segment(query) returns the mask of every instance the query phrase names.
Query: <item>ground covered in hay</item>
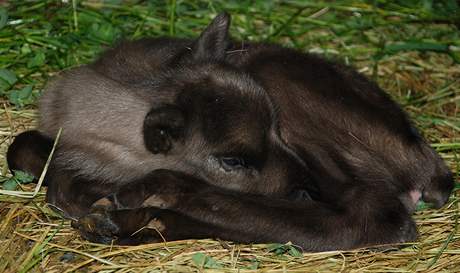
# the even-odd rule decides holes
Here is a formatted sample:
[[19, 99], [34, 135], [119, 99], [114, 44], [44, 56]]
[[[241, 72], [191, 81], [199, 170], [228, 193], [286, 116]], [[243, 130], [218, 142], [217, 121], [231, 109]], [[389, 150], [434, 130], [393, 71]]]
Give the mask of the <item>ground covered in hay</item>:
[[41, 189], [34, 195], [36, 184], [27, 183], [28, 177], [17, 173], [12, 179], [5, 162], [5, 152], [15, 135], [34, 126], [36, 122], [36, 101], [47, 79], [58, 71], [89, 62], [102, 50], [121, 38], [137, 38], [145, 36], [174, 35], [189, 37], [196, 35], [217, 12], [225, 9], [233, 15], [232, 33], [235, 38], [253, 41], [269, 41], [324, 55], [352, 65], [368, 76], [373, 78], [404, 106], [421, 130], [446, 161], [459, 181], [460, 159], [460, 14], [458, 1], [384, 1], [341, 1], [337, 2], [309, 1], [130, 1], [113, 0], [65, 1], [0, 1], [0, 156], [1, 176], [0, 211], [0, 272], [141, 272], [256, 272], [460, 272], [460, 233], [458, 229], [460, 206], [460, 194], [458, 185], [448, 204], [441, 211], [422, 207], [415, 215], [420, 233], [420, 241], [406, 245], [400, 250], [379, 252], [363, 249], [352, 251], [302, 254], [290, 245], [244, 245], [212, 240], [191, 240], [130, 247], [99, 245], [83, 241], [64, 219], [50, 210], [44, 202], [45, 189]]

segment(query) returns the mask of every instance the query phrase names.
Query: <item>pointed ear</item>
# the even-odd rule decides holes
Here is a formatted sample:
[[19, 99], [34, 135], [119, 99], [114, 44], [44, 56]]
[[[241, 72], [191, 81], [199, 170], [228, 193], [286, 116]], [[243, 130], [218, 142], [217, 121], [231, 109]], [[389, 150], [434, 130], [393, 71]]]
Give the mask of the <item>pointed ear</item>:
[[218, 14], [202, 33], [195, 43], [193, 47], [193, 55], [194, 59], [199, 60], [207, 59], [216, 60], [223, 60], [225, 56], [225, 52], [228, 45], [228, 31], [230, 24], [230, 16], [227, 12], [223, 12]]

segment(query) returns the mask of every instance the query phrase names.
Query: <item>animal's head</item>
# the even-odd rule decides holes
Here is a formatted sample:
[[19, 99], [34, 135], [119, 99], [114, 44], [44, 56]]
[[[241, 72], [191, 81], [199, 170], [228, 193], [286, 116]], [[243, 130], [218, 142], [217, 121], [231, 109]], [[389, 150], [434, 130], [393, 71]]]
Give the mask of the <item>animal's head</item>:
[[[454, 185], [453, 175], [447, 167], [442, 159], [417, 131], [401, 111], [400, 113], [395, 110], [377, 129], [374, 135], [370, 138], [374, 143], [372, 152], [362, 158], [358, 164], [368, 165], [362, 169], [363, 177], [372, 177], [377, 180], [379, 179], [386, 180], [390, 186], [396, 190], [401, 200], [409, 211], [413, 211], [419, 199], [432, 204], [433, 207], [438, 208], [442, 207], [448, 200]], [[351, 162], [355, 162], [356, 158], [352, 158]]]
[[[359, 152], [354, 155], [348, 153], [351, 164], [355, 164], [358, 175], [377, 180], [385, 180], [401, 194], [400, 198], [409, 210], [414, 209], [417, 202], [420, 198], [438, 208], [442, 206], [447, 202], [454, 185], [453, 175], [439, 155], [430, 146], [421, 135], [409, 119], [406, 113], [395, 103], [390, 100], [382, 91], [381, 94], [370, 94], [363, 100], [354, 103], [355, 108], [361, 108], [360, 121], [354, 128], [352, 136], [354, 145], [349, 145], [349, 151], [366, 151], [360, 159]], [[376, 87], [372, 84], [367, 84], [367, 89], [375, 93]], [[362, 105], [363, 101], [367, 105]]]
[[[346, 175], [358, 183], [365, 185], [371, 190], [379, 191], [379, 185], [384, 185], [385, 189], [389, 190], [401, 200], [409, 211], [413, 211], [420, 198], [438, 208], [442, 206], [447, 202], [454, 185], [452, 174], [440, 157], [419, 133], [402, 109], [381, 91], [376, 89], [373, 84], [366, 84], [365, 89], [378, 94], [368, 94], [367, 98], [351, 100], [345, 105], [347, 109], [341, 115], [346, 131], [339, 131], [329, 136], [336, 141], [328, 147], [334, 151], [329, 154], [335, 154], [335, 164], [339, 165]], [[326, 143], [332, 143], [329, 139]]]
[[[341, 75], [336, 76], [339, 80], [333, 79], [333, 74], [331, 80], [338, 91], [328, 86], [322, 94], [329, 92], [335, 95], [311, 99], [316, 101], [316, 108], [310, 108], [309, 116], [314, 123], [308, 130], [312, 139], [320, 143], [324, 152], [316, 152], [314, 145], [312, 149], [306, 149], [306, 153], [312, 154], [311, 159], [303, 159], [311, 168], [314, 175], [320, 174], [319, 181], [324, 183], [326, 177], [335, 175], [335, 181], [344, 181], [362, 185], [370, 191], [379, 191], [379, 186], [383, 185], [385, 190], [391, 190], [392, 194], [398, 195], [409, 211], [415, 210], [415, 205], [420, 198], [436, 207], [440, 207], [446, 203], [453, 188], [454, 183], [452, 174], [438, 154], [430, 146], [420, 134], [409, 119], [406, 113], [381, 90], [363, 76], [345, 69], [341, 69]], [[322, 166], [318, 172], [316, 165]], [[322, 109], [319, 105], [325, 105]], [[340, 81], [341, 77], [346, 80]], [[345, 187], [349, 187], [345, 182]]]
[[439, 208], [447, 202], [454, 186], [453, 174], [448, 168], [441, 157], [436, 152], [424, 139], [417, 131], [413, 125], [409, 124], [402, 131], [400, 136], [404, 139], [393, 150], [394, 155], [389, 158], [393, 160], [387, 166], [393, 166], [395, 181], [403, 181], [409, 185], [409, 192], [410, 200], [414, 205], [420, 197], [425, 202], [431, 203], [434, 207]]
[[306, 194], [304, 187], [306, 176], [306, 167], [296, 154], [281, 141], [277, 125], [276, 110], [266, 92], [249, 75], [230, 66], [224, 62], [228, 39], [228, 30], [230, 19], [227, 14], [221, 14], [216, 17], [187, 51], [175, 60], [174, 64], [165, 74], [158, 88], [163, 92], [176, 94], [171, 102], [154, 105], [144, 120], [144, 139], [147, 149], [156, 154], [162, 154], [169, 159], [177, 162], [176, 166], [182, 171], [196, 175], [217, 186], [237, 191], [284, 197], [291, 194], [298, 195]]

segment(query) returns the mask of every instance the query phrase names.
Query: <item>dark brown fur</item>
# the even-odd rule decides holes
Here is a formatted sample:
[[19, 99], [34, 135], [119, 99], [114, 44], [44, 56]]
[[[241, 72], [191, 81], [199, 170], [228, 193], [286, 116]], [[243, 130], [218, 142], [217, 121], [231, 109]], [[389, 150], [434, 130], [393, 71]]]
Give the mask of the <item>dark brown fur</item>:
[[[244, 242], [292, 241], [307, 250], [343, 249], [369, 245], [403, 242], [416, 239], [416, 228], [410, 216], [419, 197], [440, 207], [446, 202], [453, 186], [452, 175], [439, 157], [423, 140], [399, 106], [374, 84], [349, 68], [275, 45], [230, 43], [228, 37], [229, 16], [221, 13], [195, 41], [165, 38], [126, 42], [107, 52], [94, 64], [72, 70], [53, 83], [42, 98], [40, 132], [53, 138], [59, 127], [63, 127], [63, 135], [47, 177], [49, 185], [47, 199], [71, 216], [82, 217], [75, 224], [85, 237], [94, 241], [108, 242], [113, 239], [125, 244], [134, 244], [160, 240], [156, 228], [168, 239], [215, 237]], [[25, 152], [17, 149], [8, 155], [9, 164], [21, 167]], [[13, 144], [27, 151], [37, 149], [25, 142]]]

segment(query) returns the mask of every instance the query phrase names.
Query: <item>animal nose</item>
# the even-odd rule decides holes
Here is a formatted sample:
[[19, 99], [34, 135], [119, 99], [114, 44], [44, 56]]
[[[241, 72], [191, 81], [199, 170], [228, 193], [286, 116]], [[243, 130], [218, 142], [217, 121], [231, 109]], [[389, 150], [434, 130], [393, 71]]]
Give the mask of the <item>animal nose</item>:
[[440, 208], [445, 204], [447, 203], [450, 195], [450, 191], [446, 192], [447, 191], [443, 191], [431, 190], [425, 189], [422, 194], [422, 198], [424, 202], [430, 203], [436, 208]]
[[433, 177], [428, 185], [426, 185], [422, 192], [422, 198], [425, 202], [433, 204], [434, 208], [439, 208], [443, 206], [443, 205], [447, 203], [454, 186], [454, 181], [453, 176], [449, 171], [447, 174]]

